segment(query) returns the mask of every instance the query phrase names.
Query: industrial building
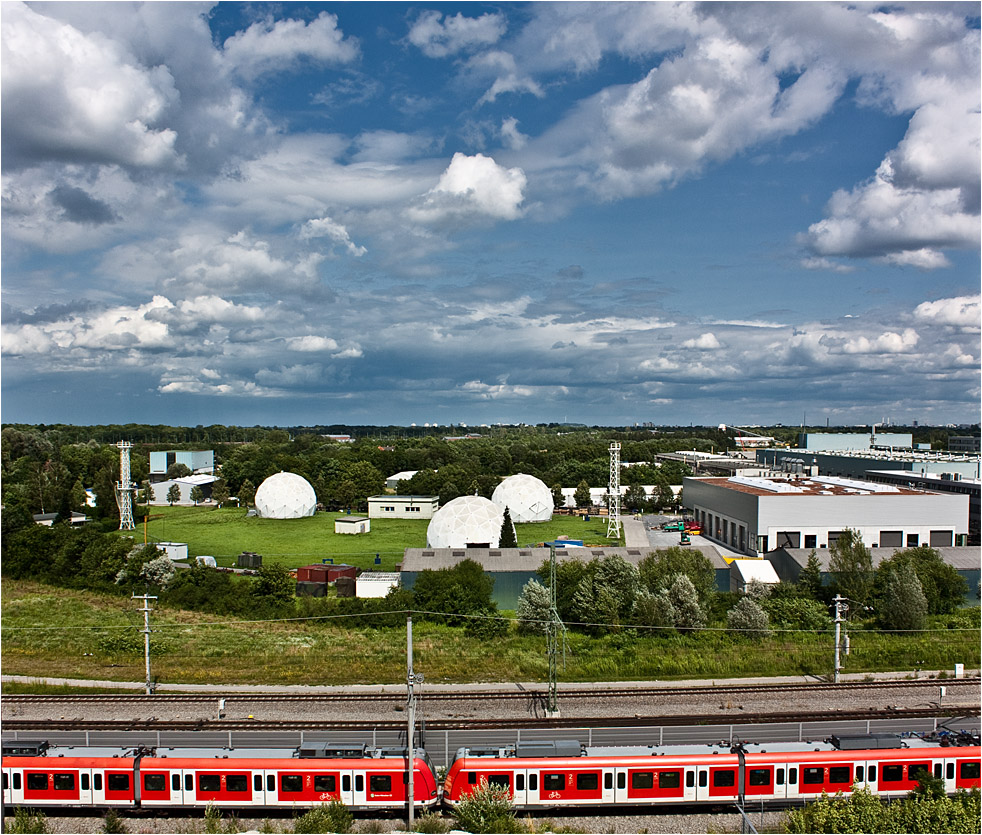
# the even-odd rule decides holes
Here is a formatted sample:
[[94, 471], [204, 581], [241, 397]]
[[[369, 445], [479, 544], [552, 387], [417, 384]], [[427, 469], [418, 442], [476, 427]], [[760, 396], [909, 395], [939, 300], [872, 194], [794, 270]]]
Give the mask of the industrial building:
[[168, 451], [153, 451], [149, 453], [150, 463], [149, 476], [151, 483], [164, 481], [169, 468], [176, 464], [182, 464], [188, 467], [192, 474], [214, 474], [214, 454], [213, 450], [201, 451], [172, 450]]
[[969, 502], [967, 495], [929, 493], [903, 487], [829, 476], [786, 475], [781, 477], [684, 478], [683, 487], [684, 504], [702, 528], [702, 535], [742, 554], [762, 555], [778, 548], [830, 548], [846, 528], [858, 531], [868, 546], [898, 547], [967, 545]]
[[[813, 552], [817, 555], [822, 576], [823, 585], [831, 585], [832, 579], [829, 569], [830, 553], [826, 550], [781, 548], [767, 555], [767, 560], [773, 567], [782, 583], [796, 583]], [[953, 548], [936, 548], [942, 561], [954, 568], [966, 581], [966, 590], [963, 606], [979, 606], [979, 592], [982, 575], [978, 550], [974, 548], [951, 547]], [[882, 562], [895, 555], [897, 548], [870, 548], [873, 570], [877, 569]]]
[[173, 503], [180, 505], [193, 504], [191, 497], [191, 491], [196, 487], [201, 489], [203, 502], [210, 499], [214, 482], [218, 480], [214, 475], [201, 474], [194, 475], [152, 483], [153, 498], [149, 504], [156, 505], [171, 505], [167, 497], [172, 486], [176, 485], [180, 493], [179, 498]]
[[439, 508], [439, 496], [409, 495], [376, 495], [367, 498], [369, 518], [427, 519], [431, 519]]
[[[410, 589], [414, 586], [416, 578], [421, 571], [451, 568], [465, 559], [473, 560], [482, 566], [486, 574], [494, 580], [492, 598], [501, 609], [514, 609], [525, 585], [532, 579], [541, 580], [535, 571], [550, 559], [550, 548], [410, 548], [405, 550], [402, 566], [402, 586]], [[636, 566], [655, 548], [618, 548], [570, 547], [556, 549], [557, 563], [572, 559], [587, 562], [595, 558], [617, 555]], [[714, 546], [692, 547], [708, 558], [716, 572], [717, 591], [729, 591], [731, 584], [731, 567]]]
[[980, 530], [982, 523], [982, 479], [961, 477], [958, 473], [918, 473], [907, 471], [880, 471], [872, 470], [866, 472], [866, 479], [875, 482], [893, 484], [921, 490], [948, 493], [956, 493], [969, 496], [969, 508], [968, 545], [980, 545]]
[[857, 448], [825, 451], [805, 448], [791, 449], [761, 449], [756, 451], [757, 462], [773, 470], [807, 472], [816, 466], [820, 474], [862, 479], [869, 470], [900, 470], [917, 473], [957, 474], [964, 478], [980, 478], [980, 457], [976, 455], [908, 449]]

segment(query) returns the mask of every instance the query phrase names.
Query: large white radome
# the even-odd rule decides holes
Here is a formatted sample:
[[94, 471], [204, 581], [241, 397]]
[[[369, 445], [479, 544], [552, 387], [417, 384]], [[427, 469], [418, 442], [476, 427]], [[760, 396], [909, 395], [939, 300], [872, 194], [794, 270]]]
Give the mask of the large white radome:
[[513, 523], [525, 523], [547, 521], [551, 519], [553, 511], [553, 499], [551, 490], [538, 478], [525, 474], [516, 474], [505, 479], [497, 486], [492, 495], [492, 502], [503, 510], [507, 507]]
[[261, 518], [280, 519], [290, 519], [313, 516], [316, 509], [317, 499], [312, 486], [301, 476], [286, 472], [280, 472], [265, 479], [257, 490], [255, 496], [255, 505], [257, 513]]
[[463, 496], [449, 502], [438, 510], [430, 521], [427, 531], [427, 545], [432, 548], [463, 548], [468, 545], [489, 544], [491, 548], [498, 546], [503, 518], [503, 510], [488, 499], [478, 496]]

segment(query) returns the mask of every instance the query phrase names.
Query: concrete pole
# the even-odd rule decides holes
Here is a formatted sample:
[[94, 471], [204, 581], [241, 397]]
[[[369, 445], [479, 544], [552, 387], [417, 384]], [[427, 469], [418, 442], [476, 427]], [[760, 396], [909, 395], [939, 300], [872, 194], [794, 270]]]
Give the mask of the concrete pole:
[[408, 779], [407, 783], [408, 795], [408, 832], [412, 832], [414, 827], [414, 765], [415, 755], [414, 744], [415, 722], [415, 708], [412, 631], [412, 622], [411, 613], [407, 617], [407, 652], [408, 672], [407, 676], [408, 694], [408, 718], [407, 753]]
[[131, 599], [140, 599], [144, 601], [144, 607], [138, 611], [144, 612], [144, 628], [142, 631], [144, 635], [145, 655], [145, 685], [146, 695], [153, 695], [153, 687], [151, 675], [150, 650], [150, 627], [149, 618], [151, 610], [149, 603], [150, 600], [156, 600], [158, 597], [147, 594], [140, 596], [134, 594]]

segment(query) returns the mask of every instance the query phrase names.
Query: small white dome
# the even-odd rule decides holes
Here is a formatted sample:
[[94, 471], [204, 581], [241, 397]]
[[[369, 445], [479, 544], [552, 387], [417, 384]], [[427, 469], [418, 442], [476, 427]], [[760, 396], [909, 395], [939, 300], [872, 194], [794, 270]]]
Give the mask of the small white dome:
[[290, 519], [313, 516], [316, 509], [317, 499], [312, 486], [302, 477], [296, 474], [285, 472], [280, 472], [265, 479], [255, 493], [255, 505], [258, 517], [273, 519]]
[[496, 487], [491, 499], [502, 511], [507, 507], [513, 523], [523, 523], [547, 521], [552, 518], [553, 508], [553, 499], [551, 490], [538, 478], [525, 474], [516, 474], [505, 479]]
[[449, 502], [438, 510], [430, 521], [427, 531], [427, 545], [431, 548], [463, 548], [468, 545], [489, 544], [491, 548], [498, 546], [503, 518], [503, 511], [491, 501], [479, 496], [463, 496]]

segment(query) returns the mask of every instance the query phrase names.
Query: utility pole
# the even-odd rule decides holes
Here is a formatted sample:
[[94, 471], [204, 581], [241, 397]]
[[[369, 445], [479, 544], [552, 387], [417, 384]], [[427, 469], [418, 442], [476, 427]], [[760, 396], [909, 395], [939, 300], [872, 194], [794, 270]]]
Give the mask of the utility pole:
[[558, 614], [557, 599], [556, 563], [555, 545], [550, 545], [550, 591], [551, 595], [550, 616], [547, 651], [549, 664], [549, 685], [546, 712], [546, 718], [559, 718], [560, 712], [558, 705], [558, 659], [560, 651], [560, 632], [562, 632], [563, 647], [565, 648], [565, 627]]
[[407, 615], [407, 679], [408, 693], [407, 716], [408, 721], [407, 740], [407, 757], [408, 777], [407, 781], [408, 803], [408, 832], [412, 832], [414, 827], [414, 774], [415, 748], [414, 744], [415, 730], [416, 696], [414, 686], [423, 682], [424, 678], [422, 674], [414, 675], [413, 662], [412, 618], [410, 611]]
[[144, 595], [132, 595], [132, 599], [141, 599], [144, 603], [144, 607], [138, 611], [144, 612], [144, 628], [142, 631], [144, 635], [145, 662], [146, 684], [145, 682], [146, 695], [153, 695], [153, 685], [151, 677], [150, 650], [150, 623], [149, 619], [151, 610], [149, 601], [153, 600], [157, 600], [157, 597], [145, 593]]
[[835, 639], [834, 662], [834, 683], [838, 684], [840, 682], [841, 660], [840, 654], [842, 646], [842, 625], [845, 621], [845, 615], [848, 611], [847, 599], [837, 594], [833, 600], [835, 604]]

